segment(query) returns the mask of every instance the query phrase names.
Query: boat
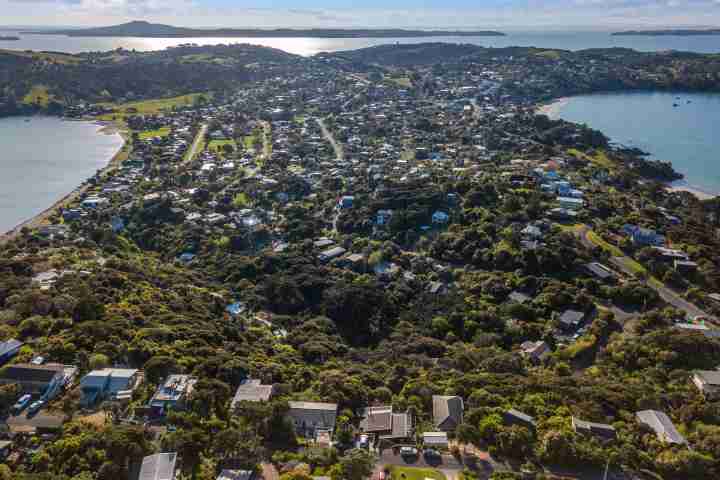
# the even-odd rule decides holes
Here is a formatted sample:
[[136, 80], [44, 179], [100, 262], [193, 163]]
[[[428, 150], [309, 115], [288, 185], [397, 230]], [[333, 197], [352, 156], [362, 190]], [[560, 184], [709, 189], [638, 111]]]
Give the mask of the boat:
[[678, 107], [679, 105], [677, 103], [673, 103], [673, 107]]

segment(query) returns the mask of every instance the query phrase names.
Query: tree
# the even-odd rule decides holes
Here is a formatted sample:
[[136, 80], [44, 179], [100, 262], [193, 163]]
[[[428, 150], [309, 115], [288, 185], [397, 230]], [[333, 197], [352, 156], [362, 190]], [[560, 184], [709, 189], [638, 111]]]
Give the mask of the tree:
[[106, 355], [99, 353], [92, 355], [89, 360], [89, 365], [91, 370], [96, 370], [105, 368], [110, 365], [110, 359]]
[[167, 356], [154, 356], [145, 363], [144, 368], [145, 377], [151, 384], [156, 384], [169, 375], [173, 373], [177, 373], [179, 370], [179, 366], [174, 358]]
[[363, 480], [370, 476], [373, 470], [374, 464], [374, 459], [370, 453], [362, 449], [352, 449], [341, 459], [339, 463], [330, 468], [330, 475], [333, 480]]
[[3, 415], [7, 414], [12, 407], [16, 401], [20, 392], [20, 388], [18, 384], [14, 383], [0, 386], [0, 411]]

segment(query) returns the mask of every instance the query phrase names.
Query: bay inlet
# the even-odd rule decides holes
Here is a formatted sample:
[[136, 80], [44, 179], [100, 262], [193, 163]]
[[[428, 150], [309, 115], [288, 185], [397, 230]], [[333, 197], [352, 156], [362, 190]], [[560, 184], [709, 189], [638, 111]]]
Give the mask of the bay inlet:
[[695, 192], [701, 197], [720, 195], [720, 138], [717, 134], [717, 126], [720, 122], [720, 94], [710, 93], [663, 92], [629, 92], [585, 95], [562, 99], [540, 110], [552, 117], [583, 124], [602, 132], [616, 143], [631, 147], [636, 147], [651, 154], [649, 158], [671, 162], [675, 170], [686, 177], [675, 185]]
[[122, 146], [125, 140], [117, 133], [103, 131], [103, 126], [92, 122], [63, 120], [55, 117], [35, 116], [31, 117], [13, 117], [0, 119], [0, 234], [44, 211], [79, 186], [99, 170], [105, 167]]

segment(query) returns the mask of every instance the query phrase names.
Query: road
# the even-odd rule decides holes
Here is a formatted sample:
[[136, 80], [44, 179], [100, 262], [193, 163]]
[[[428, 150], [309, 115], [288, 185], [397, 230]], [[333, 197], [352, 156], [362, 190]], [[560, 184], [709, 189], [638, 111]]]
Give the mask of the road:
[[[646, 285], [656, 291], [661, 298], [667, 303], [680, 310], [685, 312], [689, 317], [704, 316], [710, 318], [708, 314], [693, 304], [687, 301], [674, 291], [652, 276], [646, 283]], [[636, 262], [628, 256], [614, 256], [610, 258], [610, 262], [621, 271], [630, 276], [634, 276], [636, 270], [631, 266]], [[581, 241], [587, 248], [592, 249], [599, 246], [587, 236], [593, 231], [588, 225], [582, 225], [575, 231]]]
[[317, 122], [320, 127], [323, 137], [331, 144], [334, 151], [335, 151], [336, 158], [339, 162], [344, 160], [344, 153], [342, 147], [336, 140], [325, 124], [323, 119], [317, 118]]
[[183, 163], [187, 163], [191, 162], [198, 153], [198, 150], [203, 143], [208, 126], [207, 124], [203, 124], [196, 135], [194, 140], [183, 161]]

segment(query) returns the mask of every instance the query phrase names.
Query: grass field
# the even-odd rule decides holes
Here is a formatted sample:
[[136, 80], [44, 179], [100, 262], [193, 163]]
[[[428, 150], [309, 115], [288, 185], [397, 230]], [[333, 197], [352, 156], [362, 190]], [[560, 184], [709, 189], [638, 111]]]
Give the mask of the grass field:
[[636, 261], [627, 256], [617, 247], [610, 244], [603, 239], [594, 231], [589, 231], [587, 234], [587, 239], [597, 246], [608, 252], [611, 255], [615, 257], [623, 257], [625, 265], [633, 272], [637, 274], [646, 274], [647, 272], [646, 268]]
[[139, 132], [139, 138], [143, 140], [156, 137], [163, 137], [167, 136], [170, 132], [170, 127], [163, 127], [158, 129]]
[[22, 102], [25, 104], [39, 104], [44, 107], [48, 107], [47, 106], [51, 97], [48, 92], [47, 86], [41, 85], [34, 85], [31, 89], [29, 93], [25, 95]]
[[389, 80], [402, 88], [411, 88], [412, 86], [412, 82], [410, 78], [406, 77], [391, 77], [387, 79]]
[[567, 153], [578, 158], [587, 160], [601, 167], [609, 169], [613, 168], [615, 165], [613, 161], [608, 157], [606, 152], [602, 150], [597, 150], [593, 155], [589, 155], [582, 152], [576, 149], [568, 149]]
[[390, 469], [390, 478], [393, 480], [424, 480], [428, 479], [435, 480], [447, 480], [444, 474], [434, 469], [409, 467], [392, 466]]
[[113, 117], [120, 118], [127, 116], [138, 114], [157, 114], [163, 111], [171, 110], [174, 107], [181, 107], [193, 105], [197, 98], [201, 96], [208, 96], [211, 94], [205, 93], [196, 93], [181, 96], [132, 102], [122, 104], [110, 103], [105, 103], [99, 104], [104, 106], [116, 109], [118, 113], [103, 115], [98, 118], [102, 120], [109, 120]]

